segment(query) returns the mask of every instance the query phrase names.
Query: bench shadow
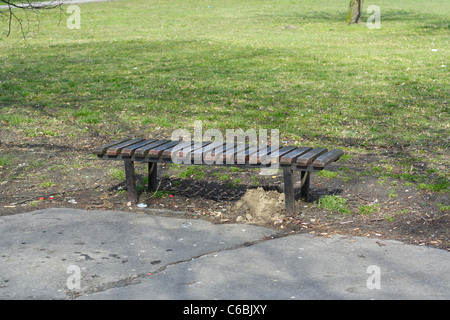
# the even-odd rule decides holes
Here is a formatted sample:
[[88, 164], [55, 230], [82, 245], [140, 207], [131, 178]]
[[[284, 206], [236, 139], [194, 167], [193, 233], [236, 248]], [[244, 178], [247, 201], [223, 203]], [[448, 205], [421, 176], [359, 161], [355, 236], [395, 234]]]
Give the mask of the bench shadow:
[[[240, 200], [248, 190], [261, 188], [265, 191], [275, 191], [280, 193], [284, 192], [282, 184], [264, 185], [255, 186], [255, 185], [240, 184], [231, 186], [224, 182], [217, 182], [198, 179], [192, 179], [170, 178], [164, 177], [160, 179], [158, 191], [167, 192], [172, 192], [178, 196], [184, 197], [189, 199], [196, 198], [221, 202], [236, 202]], [[297, 185], [294, 189], [295, 200], [307, 203], [312, 203], [316, 201], [321, 197], [325, 195], [339, 195], [344, 191], [340, 188], [331, 189], [311, 187], [308, 202], [301, 195], [301, 187]], [[136, 178], [138, 187], [138, 195], [140, 198], [155, 192], [153, 191], [147, 192], [144, 175], [140, 174], [136, 174]], [[126, 190], [126, 182], [122, 181], [109, 188], [109, 191], [122, 190]]]
[[[308, 203], [312, 203], [315, 202], [322, 197], [326, 195], [341, 195], [344, 191], [340, 188], [328, 189], [330, 188], [317, 188], [311, 187], [310, 189], [310, 193], [308, 201]], [[295, 197], [296, 201], [301, 199], [300, 194], [300, 188], [299, 188], [295, 190]]]

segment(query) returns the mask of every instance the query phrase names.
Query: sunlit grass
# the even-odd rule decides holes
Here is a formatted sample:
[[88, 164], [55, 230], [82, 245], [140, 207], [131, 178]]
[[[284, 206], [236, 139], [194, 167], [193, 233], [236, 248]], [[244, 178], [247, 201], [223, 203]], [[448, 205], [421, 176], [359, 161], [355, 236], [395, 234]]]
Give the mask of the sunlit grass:
[[[368, 147], [398, 147], [439, 151], [447, 149], [449, 76], [448, 69], [448, 32], [449, 4], [445, 1], [379, 1], [382, 21], [380, 30], [369, 30], [365, 25], [349, 26], [344, 23], [347, 5], [336, 1], [250, 1], [136, 1], [81, 4], [81, 30], [71, 30], [66, 27], [66, 16], [57, 12], [39, 15], [39, 24], [32, 19], [25, 41], [15, 24], [11, 37], [0, 37], [0, 123], [20, 129], [49, 124], [55, 118], [64, 124], [61, 134], [73, 134], [87, 129], [111, 135], [137, 133], [148, 136], [155, 127], [192, 129], [194, 120], [202, 120], [205, 128], [278, 128], [283, 137], [315, 141], [329, 145]], [[7, 28], [6, 21], [0, 27]]]

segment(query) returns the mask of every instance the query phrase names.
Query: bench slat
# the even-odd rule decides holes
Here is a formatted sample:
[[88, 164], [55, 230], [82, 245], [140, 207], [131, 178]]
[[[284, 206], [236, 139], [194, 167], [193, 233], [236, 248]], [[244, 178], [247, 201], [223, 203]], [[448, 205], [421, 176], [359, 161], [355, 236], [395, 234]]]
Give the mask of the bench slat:
[[327, 152], [328, 150], [324, 148], [314, 148], [314, 149], [298, 157], [296, 162], [297, 166], [307, 166], [311, 163], [318, 157], [323, 154]]
[[300, 147], [284, 155], [280, 158], [280, 164], [285, 165], [290, 165], [296, 161], [299, 156], [306, 153], [313, 149], [310, 147]]
[[220, 146], [215, 148], [214, 149], [214, 153], [212, 152], [213, 150], [211, 150], [211, 152], [204, 154], [204, 161], [213, 162], [217, 162], [217, 161], [227, 149], [227, 145], [229, 147], [225, 142]]
[[234, 158], [237, 153], [246, 149], [249, 146], [242, 143], [235, 143], [231, 144], [224, 144], [222, 149], [217, 153], [215, 158], [216, 162], [220, 159], [221, 163], [234, 164]]
[[284, 155], [292, 151], [298, 147], [294, 146], [287, 146], [285, 147], [278, 148], [278, 154], [275, 160], [273, 153], [276, 152], [276, 149], [272, 150], [269, 154], [261, 158], [261, 163], [269, 163], [269, 158], [272, 163], [276, 163], [279, 162], [280, 158]]
[[235, 145], [233, 149], [231, 150], [227, 150], [223, 155], [223, 161], [228, 164], [234, 164], [235, 158], [237, 154], [244, 151], [249, 148], [249, 145], [244, 143], [240, 143], [240, 144]]
[[178, 152], [184, 148], [191, 148], [193, 145], [194, 141], [190, 141], [177, 141], [180, 142], [171, 147], [164, 150], [161, 154], [160, 158], [165, 159], [172, 159], [172, 155]]
[[224, 141], [214, 141], [203, 147], [195, 150], [191, 153], [191, 160], [195, 161], [194, 162], [199, 160], [203, 161], [204, 155], [208, 152], [212, 151], [213, 149], [221, 146], [222, 144], [223, 146]]
[[92, 152], [97, 155], [102, 155], [106, 153], [107, 149], [113, 146], [117, 145], [126, 141], [128, 141], [132, 139], [130, 138], [124, 138], [126, 139], [119, 140], [102, 146], [95, 148]]
[[326, 165], [339, 159], [344, 153], [342, 150], [336, 149], [332, 149], [326, 153], [321, 155], [316, 159], [315, 159], [313, 163], [314, 167], [324, 168]]
[[203, 142], [193, 142], [189, 148], [183, 147], [185, 148], [181, 148], [176, 152], [178, 152], [176, 156], [182, 158], [190, 158], [193, 152], [202, 148], [212, 143], [211, 141], [205, 141]]
[[254, 153], [249, 157], [248, 162], [249, 164], [260, 164], [261, 162], [261, 158], [265, 156], [270, 153], [271, 149], [271, 146], [265, 145], [259, 145], [258, 147], [258, 151], [255, 153]]
[[234, 159], [236, 154], [248, 148], [248, 147], [249, 146], [242, 143], [237, 143], [229, 144], [225, 143], [215, 155], [210, 155], [210, 156], [207, 161], [211, 161], [214, 159], [216, 163], [217, 163], [220, 158], [221, 163], [234, 164]]
[[214, 141], [209, 144], [201, 149], [196, 150], [195, 153], [197, 154], [199, 153], [204, 154], [211, 151], [216, 148], [218, 148], [224, 144], [224, 141]]
[[203, 153], [203, 158], [204, 162], [210, 162], [208, 163], [215, 162], [216, 162], [217, 158], [225, 151], [226, 147], [226, 143], [225, 141], [221, 141], [221, 143]]
[[255, 145], [246, 144], [246, 148], [236, 153], [235, 158], [236, 164], [247, 164], [250, 156], [258, 151], [258, 147], [259, 146]]
[[158, 146], [154, 148], [149, 151], [146, 157], [150, 158], [154, 158], [159, 159], [164, 151], [167, 149], [172, 147], [178, 144], [184, 142], [182, 141], [169, 141], [169, 142]]
[[146, 139], [138, 138], [137, 139], [133, 139], [122, 143], [117, 145], [115, 145], [109, 148], [108, 149], [106, 152], [107, 155], [116, 155], [120, 154], [120, 153], [124, 147], [127, 147], [135, 143], [145, 140]]
[[126, 156], [131, 156], [134, 154], [135, 150], [141, 147], [154, 142], [158, 140], [154, 139], [148, 139], [143, 141], [142, 141], [126, 147], [122, 149], [122, 150], [120, 153], [121, 155]]
[[162, 140], [158, 140], [148, 145], [141, 147], [136, 150], [135, 151], [134, 155], [136, 156], [134, 157], [145, 157], [147, 154], [151, 149], [169, 142], [172, 140], [168, 140], [164, 139]]

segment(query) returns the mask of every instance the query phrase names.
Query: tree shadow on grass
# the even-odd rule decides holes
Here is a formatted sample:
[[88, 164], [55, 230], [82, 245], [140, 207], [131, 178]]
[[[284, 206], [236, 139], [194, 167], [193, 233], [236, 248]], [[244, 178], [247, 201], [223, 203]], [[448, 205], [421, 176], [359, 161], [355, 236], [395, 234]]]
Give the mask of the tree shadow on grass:
[[[395, 9], [380, 7], [381, 21], [392, 22], [401, 22], [416, 21], [424, 25], [425, 28], [449, 28], [449, 22], [442, 16], [431, 13], [412, 11], [413, 10]], [[330, 10], [313, 11], [307, 12], [292, 12], [291, 14], [279, 15], [271, 14], [261, 15], [261, 17], [273, 19], [276, 18], [280, 18], [284, 20], [288, 20], [293, 19], [292, 23], [300, 24], [304, 22], [342, 22], [344, 25], [347, 14], [347, 11], [338, 11], [330, 9]], [[373, 13], [367, 11], [367, 6], [365, 6], [363, 10], [362, 19], [363, 25]]]

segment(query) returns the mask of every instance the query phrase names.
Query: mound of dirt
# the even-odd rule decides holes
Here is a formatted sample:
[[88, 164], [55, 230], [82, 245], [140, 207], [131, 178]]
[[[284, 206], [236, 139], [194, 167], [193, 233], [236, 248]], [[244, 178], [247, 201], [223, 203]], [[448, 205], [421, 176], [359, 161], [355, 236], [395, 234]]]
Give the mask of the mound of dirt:
[[273, 190], [266, 191], [262, 188], [248, 189], [243, 196], [235, 205], [233, 209], [238, 215], [236, 221], [243, 221], [254, 224], [265, 224], [269, 222], [274, 222], [283, 218], [285, 214], [285, 198], [284, 194]]

